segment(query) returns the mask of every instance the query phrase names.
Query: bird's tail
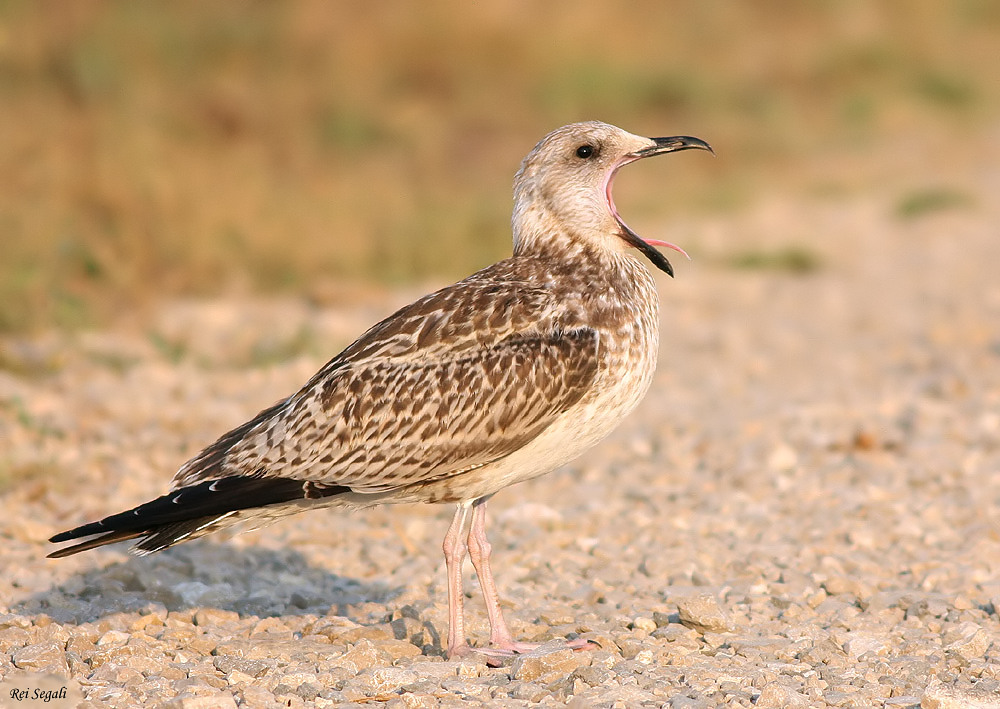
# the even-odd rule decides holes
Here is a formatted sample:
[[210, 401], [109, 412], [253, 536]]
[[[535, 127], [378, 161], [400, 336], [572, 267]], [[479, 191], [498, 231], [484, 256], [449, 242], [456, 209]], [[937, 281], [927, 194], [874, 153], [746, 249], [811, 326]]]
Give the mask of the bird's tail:
[[84, 541], [50, 553], [48, 558], [60, 558], [123, 540], [141, 538], [132, 550], [140, 554], [148, 554], [249, 519], [263, 519], [265, 524], [272, 519], [294, 513], [328, 498], [350, 492], [350, 488], [335, 485], [323, 486], [288, 478], [241, 476], [228, 476], [184, 487], [131, 509], [53, 536], [48, 541], [58, 543], [90, 537]]

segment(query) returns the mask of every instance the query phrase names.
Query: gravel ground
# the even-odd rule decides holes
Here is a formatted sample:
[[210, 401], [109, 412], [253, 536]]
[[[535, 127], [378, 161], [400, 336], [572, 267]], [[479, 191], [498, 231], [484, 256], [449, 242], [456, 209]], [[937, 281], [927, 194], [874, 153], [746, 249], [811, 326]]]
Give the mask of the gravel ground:
[[[751, 706], [1000, 707], [1000, 233], [1000, 173], [971, 205], [905, 221], [894, 216], [891, 201], [761, 205], [748, 213], [672, 224], [656, 235], [692, 247], [696, 260], [678, 263], [678, 279], [662, 279], [663, 345], [657, 378], [647, 399], [608, 441], [576, 464], [499, 494], [491, 506], [494, 565], [513, 631], [521, 638], [545, 641], [576, 633], [596, 641], [601, 650], [573, 652], [550, 646], [497, 669], [472, 660], [446, 662], [440, 654], [446, 619], [445, 574], [439, 545], [453, 510], [447, 507], [400, 506], [357, 513], [313, 512], [243, 536], [205, 539], [149, 558], [132, 558], [121, 545], [58, 561], [44, 559], [49, 534], [162, 494], [175, 467], [226, 428], [294, 389], [353, 335], [414, 293], [398, 294], [362, 307], [313, 307], [297, 301], [174, 303], [143, 326], [73, 336], [57, 333], [0, 342], [0, 521], [0, 672], [8, 683], [54, 673], [91, 707], [454, 706]], [[726, 267], [721, 255], [745, 247], [768, 253], [794, 236], [818, 254], [821, 265], [809, 273]], [[467, 614], [473, 640], [486, 639], [485, 613], [470, 569]]]

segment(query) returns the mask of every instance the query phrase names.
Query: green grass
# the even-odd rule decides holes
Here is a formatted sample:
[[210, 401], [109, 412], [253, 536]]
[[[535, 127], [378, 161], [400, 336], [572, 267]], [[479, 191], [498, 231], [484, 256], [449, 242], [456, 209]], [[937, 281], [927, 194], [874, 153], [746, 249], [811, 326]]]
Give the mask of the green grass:
[[895, 212], [898, 217], [904, 219], [913, 219], [942, 211], [970, 207], [973, 203], [973, 199], [966, 193], [955, 189], [943, 187], [930, 187], [913, 191], [903, 196], [898, 202], [895, 208]]
[[729, 264], [735, 268], [745, 270], [760, 270], [779, 271], [797, 274], [809, 274], [822, 267], [822, 260], [818, 254], [802, 246], [786, 246], [781, 248], [771, 249], [756, 249], [740, 252], [729, 259]]

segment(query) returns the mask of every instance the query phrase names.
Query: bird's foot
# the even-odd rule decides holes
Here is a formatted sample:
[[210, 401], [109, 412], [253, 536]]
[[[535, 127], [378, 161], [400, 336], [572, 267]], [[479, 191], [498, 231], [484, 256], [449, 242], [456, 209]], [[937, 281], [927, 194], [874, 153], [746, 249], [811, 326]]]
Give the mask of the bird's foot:
[[520, 642], [512, 640], [495, 643], [482, 647], [473, 647], [466, 643], [448, 651], [449, 660], [463, 657], [478, 656], [484, 658], [488, 666], [495, 667], [501, 666], [507, 660], [517, 655], [528, 654], [545, 654], [565, 649], [570, 649], [575, 651], [600, 649], [600, 645], [595, 642], [582, 638], [578, 638], [570, 640], [558, 640], [541, 643]]

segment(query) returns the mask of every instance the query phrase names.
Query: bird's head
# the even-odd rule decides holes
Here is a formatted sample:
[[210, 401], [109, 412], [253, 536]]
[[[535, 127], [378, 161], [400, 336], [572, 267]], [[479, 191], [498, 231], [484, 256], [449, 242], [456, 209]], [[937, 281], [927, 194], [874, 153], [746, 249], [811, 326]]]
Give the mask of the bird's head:
[[552, 132], [540, 141], [524, 160], [515, 178], [513, 225], [515, 253], [525, 253], [551, 246], [551, 240], [570, 238], [603, 250], [621, 250], [627, 247], [639, 249], [661, 270], [673, 276], [670, 263], [654, 246], [668, 247], [684, 253], [679, 247], [666, 242], [642, 239], [625, 224], [618, 213], [612, 197], [612, 184], [615, 173], [624, 165], [645, 157], [690, 149], [712, 150], [707, 143], [697, 138], [684, 136], [649, 138], [634, 135], [612, 125], [593, 121], [567, 125]]

